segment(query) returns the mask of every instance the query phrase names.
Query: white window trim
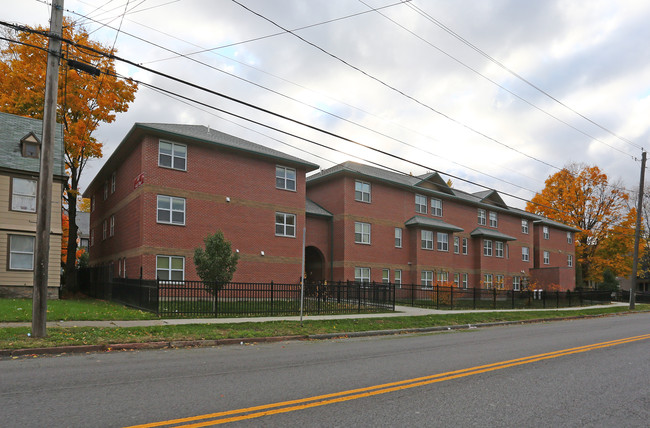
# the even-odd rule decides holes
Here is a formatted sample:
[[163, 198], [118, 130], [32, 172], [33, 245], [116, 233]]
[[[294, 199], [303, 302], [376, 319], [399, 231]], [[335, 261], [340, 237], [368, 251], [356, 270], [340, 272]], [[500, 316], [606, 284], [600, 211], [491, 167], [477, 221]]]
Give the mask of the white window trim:
[[[187, 158], [188, 153], [187, 146], [188, 145], [164, 140], [159, 140], [158, 155], [158, 166], [163, 168], [171, 169], [179, 171], [187, 171], [188, 162]], [[161, 153], [160, 150], [160, 143], [172, 144], [171, 162], [171, 166], [162, 165], [160, 162]], [[185, 147], [184, 168], [178, 168], [174, 167], [174, 160], [176, 157], [180, 158], [182, 157], [175, 154], [175, 147]]]
[[529, 260], [530, 262], [530, 254], [529, 247], [522, 247], [522, 261], [528, 262]]
[[525, 234], [529, 234], [529, 225], [528, 220], [522, 219], [522, 233]]
[[[276, 165], [276, 171], [275, 175], [276, 181], [276, 188], [282, 190], [297, 192], [297, 173], [296, 169], [280, 165]], [[288, 178], [287, 171], [292, 171], [295, 178], [293, 179]], [[283, 180], [284, 186], [278, 186], [278, 179]], [[293, 189], [286, 184], [293, 182]], [[279, 171], [282, 171], [283, 173], [280, 177], [278, 174]]]
[[[443, 201], [440, 199], [431, 197], [430, 201], [431, 207], [431, 214], [432, 216], [441, 217], [443, 216]], [[434, 202], [438, 202], [437, 203], [434, 207]]]
[[483, 255], [487, 257], [491, 257], [493, 254], [493, 244], [492, 240], [484, 239], [483, 242]]
[[115, 228], [115, 217], [116, 216], [112, 215], [110, 217], [109, 236], [112, 237], [114, 236]]
[[[157, 195], [156, 204], [156, 219], [157, 223], [161, 224], [165, 224], [179, 226], [185, 226], [186, 222], [187, 211], [186, 200], [185, 198], [177, 197], [166, 195]], [[159, 204], [160, 198], [169, 198], [169, 209], [163, 209], [161, 210], [169, 211], [169, 221], [165, 221], [159, 220], [159, 212], [161, 208], [159, 208]], [[176, 200], [183, 200], [183, 223], [173, 221], [173, 213], [182, 211], [173, 209], [175, 199]]]
[[[365, 245], [371, 245], [371, 224], [363, 222], [355, 222], [355, 243]], [[359, 227], [361, 231], [357, 232], [357, 227]], [[357, 239], [357, 235], [359, 235], [359, 240]], [[363, 239], [367, 237], [367, 243], [365, 239]], [[367, 225], [367, 231], [365, 230]]]
[[488, 215], [489, 215], [489, 227], [496, 228], [498, 228], [498, 215], [496, 212], [490, 211]]
[[390, 269], [388, 269], [384, 268], [383, 270], [382, 268], [382, 283], [386, 284], [390, 283]]
[[437, 242], [436, 247], [437, 251], [449, 252], [449, 234], [445, 232], [437, 232], [436, 235], [436, 240]]
[[[28, 179], [19, 177], [12, 177], [11, 192], [11, 211], [28, 212], [35, 213], [37, 209], [37, 202], [38, 184], [37, 180]], [[35, 184], [34, 189], [34, 195], [29, 194], [17, 193], [16, 190], [16, 180], [20, 180]], [[33, 203], [34, 209], [22, 209], [16, 206], [14, 199], [15, 196], [26, 198], [33, 199]]]
[[543, 264], [548, 265], [550, 264], [550, 252], [548, 251], [543, 251]]
[[421, 273], [421, 285], [422, 289], [433, 289], [433, 276], [434, 272], [429, 270], [423, 270]]
[[395, 285], [399, 285], [399, 288], [401, 288], [402, 280], [402, 271], [401, 269], [398, 269], [394, 270], [394, 281]]
[[[296, 215], [291, 213], [275, 212], [275, 236], [284, 237], [289, 237], [293, 238], [296, 236], [297, 220]], [[293, 225], [290, 225], [287, 221], [288, 218], [293, 218]], [[283, 232], [281, 233], [277, 233], [278, 226], [282, 226]], [[280, 224], [278, 221], [278, 216], [282, 216], [282, 221]], [[293, 233], [291, 234], [287, 232], [293, 226]]]
[[468, 275], [467, 273], [463, 273], [462, 276], [462, 288], [464, 289], [468, 289]]
[[[13, 234], [8, 234], [7, 236], [9, 241], [8, 244], [9, 257], [8, 264], [8, 270], [13, 271], [33, 271], [34, 269], [35, 240], [34, 236], [27, 235]], [[32, 246], [32, 251], [24, 251], [12, 250], [11, 246], [12, 242], [15, 237], [24, 238], [31, 238]], [[13, 255], [31, 255], [31, 267], [27, 268], [13, 267]]]
[[460, 237], [456, 236], [454, 236], [454, 254], [459, 254], [460, 252]]
[[495, 241], [494, 244], [494, 251], [495, 257], [500, 258], [504, 258], [504, 243], [500, 241]]
[[110, 192], [111, 194], [115, 193], [116, 189], [116, 172], [114, 171], [111, 175], [111, 188]]
[[487, 223], [487, 215], [486, 210], [482, 209], [479, 208], [477, 213], [478, 219], [478, 224], [481, 225], [485, 226]]
[[[418, 213], [423, 214], [427, 214], [427, 198], [425, 195], [417, 194], [415, 196], [415, 212]], [[424, 203], [418, 203], [418, 198], [422, 198], [424, 199]]]
[[[425, 230], [421, 230], [421, 249], [428, 250], [434, 250], [434, 233], [433, 231]], [[425, 233], [426, 233], [428, 237], [430, 234], [431, 239], [425, 239]]]
[[[372, 188], [371, 183], [359, 180], [355, 180], [355, 201], [366, 203], [371, 203], [372, 201], [372, 193], [371, 195]], [[366, 185], [368, 189], [367, 192], [362, 188]], [[357, 190], [357, 185], [361, 185], [361, 190]], [[357, 192], [359, 192], [361, 198], [357, 198]], [[366, 194], [367, 196], [367, 200], [363, 199]]]
[[543, 226], [543, 238], [546, 240], [550, 239], [550, 232], [548, 226]]
[[403, 242], [403, 232], [402, 228], [395, 228], [395, 247], [398, 248], [402, 248]]
[[178, 272], [178, 269], [172, 269], [172, 259], [181, 259], [183, 263], [182, 271], [182, 278], [180, 281], [185, 281], [185, 257], [181, 256], [156, 255], [156, 263], [155, 267], [156, 271], [156, 279], [158, 276], [158, 270], [164, 270], [158, 268], [158, 258], [168, 258], [169, 266], [167, 270], [169, 275], [168, 274], [169, 280], [161, 280], [164, 281], [179, 281], [171, 278], [171, 273], [174, 271]]
[[[371, 273], [371, 269], [368, 267], [355, 267], [355, 282], [363, 284], [368, 284], [370, 283]], [[367, 276], [363, 274], [367, 273]]]
[[468, 238], [462, 238], [462, 254], [464, 255], [468, 255]]
[[567, 254], [567, 266], [569, 267], [573, 267], [573, 255], [569, 254], [568, 256]]
[[520, 291], [521, 287], [521, 278], [518, 276], [513, 276], [513, 284], [512, 282], [513, 287], [513, 291]]

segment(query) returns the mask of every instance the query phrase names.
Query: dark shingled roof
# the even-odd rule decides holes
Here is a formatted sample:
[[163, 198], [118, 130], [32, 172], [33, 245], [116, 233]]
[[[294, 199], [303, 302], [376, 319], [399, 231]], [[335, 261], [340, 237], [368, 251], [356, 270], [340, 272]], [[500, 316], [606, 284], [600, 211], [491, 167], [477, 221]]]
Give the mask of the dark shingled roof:
[[306, 199], [306, 214], [308, 215], [312, 215], [325, 217], [329, 217], [329, 218], [333, 217], [332, 213], [331, 213], [316, 203], [309, 199]]
[[[34, 134], [38, 140], [42, 142], [42, 120], [30, 118], [0, 112], [0, 168], [38, 173], [40, 169], [40, 158], [23, 157], [21, 149], [21, 140], [30, 133]], [[63, 155], [63, 125], [57, 124], [55, 130], [53, 176], [65, 177]]]
[[464, 229], [454, 225], [447, 223], [442, 220], [419, 216], [415, 216], [405, 222], [405, 226], [411, 226], [426, 227], [435, 229], [448, 231], [455, 232], [462, 232]]
[[473, 237], [478, 236], [497, 240], [508, 241], [515, 241], [516, 238], [497, 231], [485, 228], [480, 228], [480, 227], [473, 230], [469, 235]]

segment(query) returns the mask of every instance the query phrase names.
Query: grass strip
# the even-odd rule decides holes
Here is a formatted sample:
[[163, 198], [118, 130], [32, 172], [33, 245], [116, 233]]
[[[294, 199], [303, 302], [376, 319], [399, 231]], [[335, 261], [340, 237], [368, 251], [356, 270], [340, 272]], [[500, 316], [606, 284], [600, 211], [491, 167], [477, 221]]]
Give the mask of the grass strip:
[[[32, 338], [27, 336], [31, 329], [14, 327], [0, 329], [0, 349], [15, 349], [78, 345], [106, 345], [120, 343], [209, 340], [229, 338], [242, 338], [341, 333], [381, 330], [407, 329], [468, 324], [476, 324], [505, 321], [521, 321], [533, 319], [550, 319], [566, 317], [603, 315], [628, 312], [626, 307], [605, 307], [593, 309], [533, 312], [529, 311], [511, 312], [468, 313], [360, 319], [316, 320], [305, 320], [302, 327], [298, 321], [282, 321], [221, 324], [199, 324], [124, 328], [118, 327], [93, 327], [49, 328], [47, 338]], [[637, 305], [637, 312], [650, 309], [650, 305]]]
[[[104, 320], [108, 321], [119, 320], [138, 320], [159, 319], [155, 314], [129, 308], [119, 304], [102, 300], [88, 299], [68, 299], [64, 300], [47, 300], [47, 321], [70, 321], [87, 320], [91, 321]], [[0, 322], [30, 322], [32, 318], [32, 299], [0, 299]]]

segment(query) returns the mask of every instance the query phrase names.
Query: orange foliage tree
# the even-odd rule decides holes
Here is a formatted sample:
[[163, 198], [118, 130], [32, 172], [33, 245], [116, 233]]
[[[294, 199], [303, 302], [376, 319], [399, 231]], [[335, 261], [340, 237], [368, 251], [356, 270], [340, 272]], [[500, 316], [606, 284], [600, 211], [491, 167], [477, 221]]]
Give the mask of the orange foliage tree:
[[596, 166], [572, 163], [548, 178], [542, 191], [533, 197], [527, 205], [526, 210], [581, 230], [576, 235], [576, 255], [584, 280], [599, 281], [605, 268], [609, 268], [618, 275], [628, 274], [631, 266], [631, 250], [633, 246], [633, 233], [635, 210], [628, 208], [629, 195], [622, 187], [620, 182], [610, 184], [607, 175]]
[[[67, 17], [63, 19], [63, 60], [59, 69], [57, 121], [64, 124], [64, 160], [69, 178], [65, 193], [70, 225], [67, 252], [75, 254], [77, 248], [76, 203], [79, 193], [79, 181], [88, 159], [102, 157], [102, 144], [92, 135], [100, 124], [114, 122], [116, 113], [126, 111], [135, 97], [137, 83], [116, 76], [113, 59], [82, 48], [84, 46], [108, 53], [116, 53], [111, 49], [89, 39], [88, 31]], [[6, 40], [0, 47], [0, 110], [9, 113], [42, 119], [47, 58], [47, 28], [37, 27], [32, 31], [8, 30], [5, 35]], [[97, 68], [103, 73], [96, 77], [70, 67], [65, 60], [74, 60]], [[66, 265], [66, 287], [74, 290], [76, 286], [75, 260], [71, 258]]]

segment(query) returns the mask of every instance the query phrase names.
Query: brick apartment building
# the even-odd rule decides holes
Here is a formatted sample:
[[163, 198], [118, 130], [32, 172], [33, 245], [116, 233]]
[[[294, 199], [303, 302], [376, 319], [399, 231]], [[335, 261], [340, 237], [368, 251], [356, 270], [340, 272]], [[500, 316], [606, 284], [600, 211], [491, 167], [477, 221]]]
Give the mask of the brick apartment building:
[[445, 283], [462, 287], [517, 288], [534, 279], [540, 286], [556, 284], [563, 289], [575, 288], [573, 228], [507, 206], [495, 190], [471, 194], [450, 188], [436, 172], [416, 178], [349, 161], [306, 178], [306, 174], [319, 166], [202, 126], [136, 123], [83, 194], [91, 198], [90, 265], [110, 265], [115, 276], [198, 280], [192, 260], [193, 251], [207, 234], [221, 230], [241, 257], [234, 280], [244, 282], [297, 282], [301, 276], [302, 230], [306, 228], [306, 278], [313, 280], [352, 280], [430, 285]]

